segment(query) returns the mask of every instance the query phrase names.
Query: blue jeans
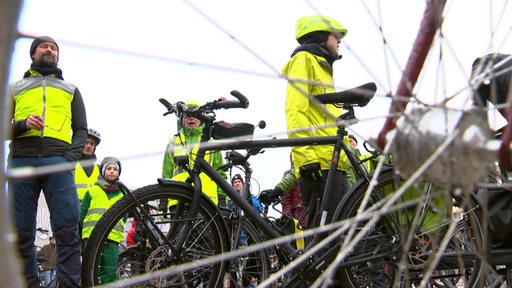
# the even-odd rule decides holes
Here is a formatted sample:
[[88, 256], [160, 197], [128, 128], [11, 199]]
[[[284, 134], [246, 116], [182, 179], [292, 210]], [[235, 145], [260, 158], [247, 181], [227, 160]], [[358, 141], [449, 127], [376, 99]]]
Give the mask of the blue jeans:
[[[51, 281], [55, 278], [55, 269], [48, 269], [43, 272], [44, 274], [45, 284], [44, 282], [44, 287], [50, 288], [54, 288], [56, 287], [55, 283]], [[50, 283], [52, 284], [50, 287]]]
[[[68, 287], [80, 287], [81, 260], [80, 255], [80, 238], [78, 233], [79, 213], [79, 203], [72, 170], [51, 172], [51, 173], [39, 176], [12, 179], [9, 183], [9, 188], [13, 206], [16, 230], [18, 237], [18, 248], [24, 264], [24, 274], [29, 287], [36, 287], [39, 283], [34, 241], [35, 241], [36, 221], [38, 199], [42, 189], [48, 206], [53, 234], [56, 240], [56, 276], [61, 286]], [[34, 168], [55, 167], [54, 165], [70, 163], [65, 157], [59, 156], [49, 157], [15, 157], [10, 160], [10, 168], [30, 167]]]

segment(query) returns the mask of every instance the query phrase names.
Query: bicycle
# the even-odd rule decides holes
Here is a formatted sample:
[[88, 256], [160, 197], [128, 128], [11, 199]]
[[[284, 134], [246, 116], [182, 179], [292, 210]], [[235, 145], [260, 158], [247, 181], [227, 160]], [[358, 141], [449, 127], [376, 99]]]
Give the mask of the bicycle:
[[[188, 243], [186, 237], [204, 227], [204, 219], [207, 219], [208, 229], [209, 235], [201, 234], [204, 244], [214, 245], [211, 249], [205, 250], [190, 256], [197, 259], [207, 256], [217, 255], [230, 250], [225, 243], [229, 243], [226, 238], [227, 233], [223, 219], [215, 206], [201, 198], [201, 182], [195, 179], [193, 185], [197, 191], [193, 193], [187, 190], [191, 188], [190, 184], [164, 179], [159, 179], [160, 184], [139, 189], [132, 193], [128, 193], [129, 201], [121, 200], [119, 205], [114, 205], [102, 219], [116, 218], [120, 216], [119, 212], [125, 213], [129, 211], [135, 214], [138, 224], [150, 220], [150, 216], [145, 210], [131, 211], [142, 201], [143, 203], [162, 198], [176, 199], [179, 204], [175, 206], [172, 215], [166, 215], [170, 219], [177, 217], [183, 219], [195, 219], [197, 223], [181, 220], [171, 224], [167, 234], [172, 239], [167, 239], [162, 231], [158, 231], [148, 234], [149, 241], [153, 247], [162, 247], [163, 242], [169, 248], [180, 247]], [[210, 112], [222, 108], [247, 107], [248, 103], [247, 99], [238, 93], [232, 92], [233, 96], [237, 97], [240, 101], [214, 101], [206, 104], [197, 109], [194, 115], [206, 123], [202, 140], [213, 138], [222, 138], [224, 133], [233, 133], [226, 126], [222, 126], [222, 122], [216, 123], [216, 129], [212, 129], [214, 117], [202, 114], [206, 111]], [[84, 273], [85, 285], [97, 284], [96, 274], [92, 276], [90, 272], [96, 273], [97, 261], [96, 257], [101, 253], [102, 242], [97, 235], [113, 228], [112, 224], [101, 221], [91, 236], [84, 257]], [[245, 202], [240, 200], [240, 196], [222, 177], [216, 178], [216, 171], [204, 162], [205, 149], [200, 147], [195, 162], [204, 164], [204, 172], [210, 176], [247, 215], [254, 219], [259, 219], [258, 214]], [[191, 174], [191, 179], [198, 175], [198, 171], [186, 167], [190, 159], [186, 157], [176, 157], [175, 162]], [[166, 114], [177, 113], [181, 114], [187, 110], [180, 102], [175, 107], [161, 100], [169, 109]], [[289, 139], [263, 141], [260, 145], [288, 145]], [[224, 269], [225, 261], [211, 267], [212, 275], [220, 275]], [[364, 93], [360, 93], [364, 97], [352, 99], [353, 103], [368, 103], [373, 93], [369, 97]], [[243, 134], [247, 133], [247, 129], [254, 130], [254, 125], [241, 125], [233, 127]], [[325, 143], [338, 141], [338, 137], [327, 137], [327, 139], [313, 139], [314, 143]], [[268, 227], [263, 229], [272, 239], [281, 236], [274, 230]], [[216, 285], [221, 281], [220, 277], [208, 279], [208, 283]], [[306, 143], [311, 140], [297, 139], [298, 144]], [[182, 231], [189, 231], [185, 234], [176, 233]], [[262, 228], [267, 224], [259, 222]], [[349, 96], [350, 92], [339, 95]], [[173, 186], [169, 190], [167, 185]], [[150, 228], [154, 229], [154, 222]], [[194, 113], [192, 110], [186, 113]], [[150, 259], [149, 264], [154, 260]]]
[[[269, 239], [277, 239], [283, 236], [262, 218], [203, 158], [207, 149], [255, 149], [312, 144], [335, 144], [333, 159], [343, 150], [348, 156], [361, 180], [346, 196], [334, 218], [342, 221], [332, 224], [339, 230], [332, 230], [330, 237], [318, 243], [314, 240], [303, 250], [298, 250], [286, 240], [278, 240], [264, 247], [279, 245], [278, 253], [279, 261], [294, 268], [278, 270], [278, 276], [291, 271], [292, 275], [288, 280], [285, 287], [298, 287], [306, 282], [312, 282], [325, 276], [331, 262], [336, 262], [336, 269], [342, 269], [344, 281], [359, 277], [354, 271], [364, 263], [380, 262], [387, 257], [394, 257], [396, 267], [386, 269], [392, 274], [385, 280], [387, 286], [427, 277], [425, 281], [434, 282], [423, 272], [420, 277], [410, 277], [408, 270], [415, 268], [414, 273], [420, 273], [418, 268], [427, 266], [416, 263], [405, 272], [398, 269], [410, 247], [407, 237], [396, 238], [402, 233], [417, 234], [427, 213], [418, 208], [416, 214], [410, 214], [414, 206], [424, 203], [425, 197], [419, 197], [405, 201], [396, 208], [381, 213], [381, 225], [373, 225], [378, 228], [387, 227], [387, 231], [381, 229], [377, 235], [384, 235], [390, 245], [375, 255], [361, 253], [360, 243], [368, 243], [358, 239], [355, 247], [345, 249], [348, 245], [339, 245], [340, 239], [348, 243], [354, 229], [362, 227], [343, 220], [352, 215], [354, 209], [346, 216], [341, 207], [359, 207], [359, 200], [350, 200], [373, 183], [370, 177], [363, 169], [342, 139], [346, 135], [345, 124], [355, 119], [354, 106], [364, 106], [372, 99], [376, 85], [370, 83], [354, 89], [319, 97], [319, 101], [341, 103], [346, 112], [339, 117], [340, 123], [337, 136], [306, 139], [287, 139], [223, 141], [200, 145], [192, 167], [188, 167], [189, 161], [187, 156], [174, 160], [190, 174], [189, 183], [177, 182], [167, 179], [158, 179], [159, 184], [147, 186], [130, 193], [109, 210], [99, 222], [91, 236], [84, 260], [84, 286], [97, 285], [96, 264], [105, 238], [118, 218], [127, 212], [134, 213], [138, 223], [144, 223], [139, 218], [148, 221], [145, 229], [151, 252], [145, 263], [146, 273], [172, 267], [169, 271], [147, 275], [139, 281], [147, 281], [157, 287], [180, 284], [187, 285], [204, 285], [217, 288], [222, 282], [229, 258], [213, 257], [230, 251], [227, 229], [222, 214], [202, 193], [198, 173], [206, 173], [243, 210], [247, 219]], [[448, 253], [452, 258], [440, 264], [450, 267], [437, 270], [438, 264], [430, 269], [438, 272], [437, 278], [448, 278], [452, 282], [468, 275], [468, 281], [478, 281], [482, 265], [478, 257], [470, 261], [469, 268], [463, 273], [446, 275], [446, 270], [451, 272], [460, 268], [461, 257], [456, 254], [463, 251], [475, 255], [478, 248], [484, 245], [481, 226], [476, 222], [479, 218], [470, 202], [459, 201], [461, 209], [468, 209], [459, 211], [465, 221], [448, 221], [451, 217], [440, 219], [452, 229], [449, 241], [454, 243]], [[254, 125], [240, 124], [229, 127], [221, 122], [215, 122], [213, 111], [217, 109], [247, 107], [248, 101], [239, 92], [231, 92], [240, 101], [212, 101], [190, 111], [179, 102], [173, 105], [162, 99], [160, 100], [169, 110], [163, 115], [189, 113], [207, 124], [203, 132], [202, 144], [209, 138], [220, 139], [231, 137], [252, 135]], [[178, 203], [168, 217], [170, 221], [169, 231], [155, 231], [151, 218], [140, 205], [163, 197], [175, 199]], [[391, 167], [378, 174], [384, 175], [371, 190], [375, 198], [373, 209], [384, 202], [376, 200], [386, 199], [384, 190], [395, 187], [389, 185], [403, 182], [398, 175], [392, 173]], [[437, 229], [437, 233], [429, 234], [429, 243], [443, 240], [441, 229]], [[356, 251], [341, 261], [335, 261], [338, 254], [346, 254], [351, 251]], [[446, 249], [437, 249], [433, 244], [429, 247], [442, 254]], [[378, 271], [390, 263], [384, 263], [371, 271]], [[418, 259], [430, 264], [432, 259], [423, 259], [420, 254]], [[411, 249], [425, 251], [429, 245]], [[368, 234], [366, 239], [370, 241], [377, 234]], [[194, 262], [183, 267], [177, 265], [187, 262]], [[325, 193], [331, 191], [327, 182]], [[450, 224], [459, 222], [465, 225]], [[204, 250], [207, 243], [209, 250]]]
[[[278, 269], [277, 253], [274, 246], [269, 248], [251, 252], [231, 260], [228, 266], [223, 285], [225, 287], [255, 287], [257, 283], [267, 278], [271, 272]], [[231, 251], [264, 242], [266, 240], [258, 228], [253, 225], [250, 221], [246, 221], [243, 211], [238, 207], [237, 203], [230, 201], [226, 210], [221, 207], [221, 212], [224, 216], [228, 228], [231, 245]], [[251, 193], [252, 169], [248, 161], [249, 157], [259, 154], [261, 149], [254, 149], [248, 151], [245, 156], [233, 150], [226, 152], [226, 163], [220, 169], [228, 171], [235, 167], [239, 168], [244, 173], [244, 183], [241, 195], [246, 201], [251, 202]], [[266, 212], [260, 214], [268, 223], [272, 223]]]

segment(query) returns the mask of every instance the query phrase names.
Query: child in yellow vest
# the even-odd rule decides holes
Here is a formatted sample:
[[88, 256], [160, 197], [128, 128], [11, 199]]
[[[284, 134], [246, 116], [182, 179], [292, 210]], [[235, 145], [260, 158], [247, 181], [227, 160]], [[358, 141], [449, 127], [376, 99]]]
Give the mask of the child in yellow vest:
[[[121, 170], [121, 164], [118, 158], [112, 157], [105, 157], [101, 163], [101, 173], [96, 183], [85, 195], [81, 203], [80, 224], [82, 231], [83, 247], [87, 246], [87, 241], [90, 236], [95, 224], [99, 221], [101, 217], [112, 205], [123, 197], [123, 195], [117, 184]], [[102, 284], [117, 280], [116, 273], [119, 251], [119, 244], [124, 238], [124, 219], [121, 219], [116, 227], [111, 232], [108, 237], [109, 241], [105, 244], [99, 265], [99, 277]]]

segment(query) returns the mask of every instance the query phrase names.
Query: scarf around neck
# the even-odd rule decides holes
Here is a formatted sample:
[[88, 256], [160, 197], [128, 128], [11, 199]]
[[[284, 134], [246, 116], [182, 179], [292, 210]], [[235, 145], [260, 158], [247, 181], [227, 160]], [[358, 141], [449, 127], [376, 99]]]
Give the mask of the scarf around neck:
[[113, 183], [109, 182], [106, 180], [104, 178], [101, 174], [99, 177], [98, 175], [98, 179], [96, 183], [96, 184], [100, 185], [104, 191], [108, 194], [114, 192], [119, 189], [119, 185], [115, 182]]
[[24, 77], [24, 78], [29, 77], [30, 77], [30, 70], [32, 70], [37, 72], [44, 76], [51, 75], [53, 75], [58, 78], [64, 80], [62, 75], [62, 71], [61, 69], [56, 67], [36, 66], [35, 64], [31, 64], [31, 69], [28, 71], [25, 72]]
[[307, 44], [304, 44], [297, 47], [293, 52], [291, 56], [292, 57], [298, 53], [299, 52], [304, 51], [325, 58], [330, 65], [332, 66], [334, 62], [335, 61], [341, 59], [342, 57], [341, 55], [337, 56], [336, 57], [331, 54], [325, 46], [315, 43], [311, 43]]

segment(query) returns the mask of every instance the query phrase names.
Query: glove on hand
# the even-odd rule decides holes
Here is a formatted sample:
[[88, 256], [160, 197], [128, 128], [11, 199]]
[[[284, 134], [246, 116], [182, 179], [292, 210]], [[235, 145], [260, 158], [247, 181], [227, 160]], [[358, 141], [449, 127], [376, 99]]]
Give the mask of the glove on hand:
[[317, 162], [308, 164], [304, 165], [299, 168], [299, 173], [302, 177], [317, 181], [321, 180], [322, 176], [321, 165]]
[[261, 192], [258, 198], [260, 201], [266, 204], [276, 202], [278, 201], [280, 196], [282, 196], [283, 192], [282, 190], [278, 188], [273, 188], [275, 189], [269, 189], [261, 191]]

